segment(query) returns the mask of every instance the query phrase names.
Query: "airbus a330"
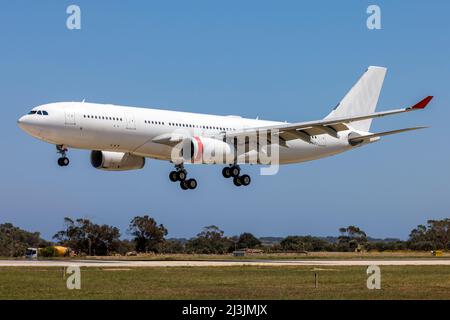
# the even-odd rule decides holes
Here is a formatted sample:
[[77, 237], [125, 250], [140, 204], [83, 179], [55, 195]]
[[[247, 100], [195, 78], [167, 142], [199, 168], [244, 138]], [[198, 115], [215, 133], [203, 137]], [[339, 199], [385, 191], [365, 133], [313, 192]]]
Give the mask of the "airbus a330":
[[267, 156], [276, 149], [278, 164], [300, 163], [334, 155], [378, 141], [383, 136], [407, 131], [420, 129], [425, 127], [413, 127], [377, 133], [370, 132], [371, 121], [375, 118], [424, 109], [433, 97], [429, 96], [409, 107], [379, 112], [375, 111], [386, 72], [386, 68], [373, 66], [368, 68], [362, 76], [334, 109], [322, 120], [288, 123], [284, 122], [242, 118], [238, 116], [226, 116], [192, 113], [81, 102], [64, 102], [45, 104], [36, 107], [18, 120], [19, 127], [33, 137], [55, 145], [60, 156], [57, 163], [62, 167], [69, 165], [68, 148], [91, 150], [90, 162], [95, 169], [116, 171], [140, 169], [144, 167], [146, 158], [170, 161], [176, 168], [169, 173], [169, 180], [179, 183], [183, 190], [193, 189], [197, 188], [197, 180], [190, 178], [184, 164], [223, 164], [222, 175], [226, 178], [231, 178], [236, 186], [248, 186], [252, 180], [249, 175], [241, 173], [240, 165], [250, 162], [249, 158], [253, 159], [253, 164], [263, 164], [261, 155]]

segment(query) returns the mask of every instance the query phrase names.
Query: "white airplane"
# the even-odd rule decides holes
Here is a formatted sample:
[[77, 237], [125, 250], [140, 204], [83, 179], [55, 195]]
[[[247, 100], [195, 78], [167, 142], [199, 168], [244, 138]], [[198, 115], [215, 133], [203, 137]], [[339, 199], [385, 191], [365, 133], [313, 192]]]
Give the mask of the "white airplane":
[[[149, 158], [170, 161], [175, 165], [175, 170], [169, 173], [170, 181], [179, 182], [183, 190], [197, 188], [197, 180], [188, 178], [184, 163], [219, 164], [225, 165], [222, 171], [224, 178], [232, 178], [235, 186], [250, 185], [251, 178], [247, 175], [241, 175], [240, 164], [246, 163], [252, 152], [269, 154], [272, 147], [277, 147], [279, 164], [296, 163], [313, 160], [333, 155], [377, 141], [383, 136], [426, 127], [415, 127], [376, 133], [369, 132], [372, 119], [384, 116], [424, 109], [433, 97], [429, 96], [411, 107], [379, 112], [375, 110], [386, 72], [386, 68], [370, 66], [367, 70], [336, 107], [322, 120], [292, 123], [247, 119], [236, 116], [220, 116], [154, 109], [140, 108], [81, 102], [66, 102], [45, 104], [34, 108], [18, 120], [19, 127], [32, 136], [57, 146], [57, 151], [61, 156], [58, 160], [59, 166], [66, 166], [70, 163], [66, 155], [68, 148], [86, 149], [91, 150], [91, 163], [94, 168], [111, 171], [141, 169], [145, 164], [145, 158]], [[256, 164], [261, 164], [260, 157], [256, 157]], [[256, 140], [256, 144], [251, 145], [249, 139]], [[174, 160], [174, 154], [180, 156]]]

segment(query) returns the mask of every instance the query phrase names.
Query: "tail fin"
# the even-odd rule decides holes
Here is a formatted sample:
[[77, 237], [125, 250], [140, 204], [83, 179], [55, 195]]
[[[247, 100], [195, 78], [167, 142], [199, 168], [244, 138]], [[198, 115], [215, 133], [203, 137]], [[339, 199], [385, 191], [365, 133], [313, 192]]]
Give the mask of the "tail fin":
[[[383, 67], [370, 66], [358, 81], [345, 96], [342, 100], [325, 119], [350, 116], [358, 116], [373, 113], [375, 110], [383, 83], [387, 69]], [[352, 125], [355, 129], [368, 132], [369, 131], [372, 119], [367, 119], [361, 121], [353, 122]]]

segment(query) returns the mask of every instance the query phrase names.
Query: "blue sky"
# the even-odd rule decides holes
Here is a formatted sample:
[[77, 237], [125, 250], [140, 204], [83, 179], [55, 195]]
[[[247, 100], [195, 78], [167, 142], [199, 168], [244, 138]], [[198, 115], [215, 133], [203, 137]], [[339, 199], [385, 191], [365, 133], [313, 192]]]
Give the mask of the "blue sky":
[[[2, 3], [0, 13], [0, 95], [2, 102], [0, 177], [0, 222], [11, 222], [27, 229], [41, 231], [48, 239], [61, 227], [65, 216], [92, 218], [95, 222], [116, 225], [124, 232], [132, 216], [149, 214], [165, 225], [172, 237], [192, 237], [205, 225], [217, 224], [228, 236], [246, 231], [261, 236], [283, 236], [291, 234], [335, 235], [339, 227], [356, 224], [373, 237], [406, 237], [412, 228], [428, 219], [449, 217], [450, 151], [449, 147], [450, 51], [448, 13], [450, 9], [449, 1], [243, 1], [18, 1]], [[382, 142], [344, 154], [314, 162], [284, 166], [276, 176], [259, 176], [258, 167], [244, 168], [253, 177], [252, 186], [238, 189], [221, 177], [221, 166], [190, 166], [190, 175], [197, 178], [200, 187], [194, 192], [183, 192], [168, 180], [169, 163], [149, 160], [144, 170], [118, 173], [97, 171], [90, 166], [88, 151], [70, 150], [71, 167], [58, 168], [54, 147], [26, 135], [16, 125], [17, 118], [36, 105], [59, 101], [89, 101], [219, 114], [234, 114], [265, 119], [299, 121], [320, 119], [331, 110], [370, 64], [389, 67], [377, 110], [408, 106], [428, 95], [436, 96], [428, 110], [373, 121], [373, 131], [381, 131], [418, 125], [430, 125], [431, 129], [384, 138]], [[79, 4], [82, 14], [82, 30], [70, 32], [66, 27], [66, 7], [71, 4]], [[368, 30], [366, 8], [374, 3], [380, 6], [382, 14], [382, 30]]]

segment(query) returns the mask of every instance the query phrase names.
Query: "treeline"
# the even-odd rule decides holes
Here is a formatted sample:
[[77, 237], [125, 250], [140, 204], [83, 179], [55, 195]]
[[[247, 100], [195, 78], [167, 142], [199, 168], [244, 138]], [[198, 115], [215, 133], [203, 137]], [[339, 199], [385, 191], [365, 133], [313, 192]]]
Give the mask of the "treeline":
[[260, 239], [249, 233], [243, 233], [238, 236], [227, 237], [219, 227], [213, 225], [204, 227], [196, 236], [188, 240], [167, 239], [168, 229], [163, 225], [158, 223], [152, 218], [146, 215], [136, 217], [131, 220], [127, 230], [130, 239], [121, 239], [121, 234], [119, 229], [113, 226], [96, 224], [87, 219], [64, 218], [64, 228], [53, 236], [55, 244], [41, 238], [39, 232], [31, 233], [20, 229], [8, 223], [0, 225], [0, 256], [23, 256], [27, 247], [45, 247], [54, 244], [70, 247], [77, 255], [101, 255], [149, 253], [185, 253], [208, 254], [225, 254], [241, 249], [257, 249], [267, 252], [308, 252], [327, 251], [344, 252], [367, 251], [406, 250], [418, 250], [422, 251], [450, 249], [450, 219], [436, 220], [429, 220], [426, 225], [420, 225], [412, 230], [407, 241], [392, 239], [382, 241], [369, 238], [365, 232], [356, 226], [350, 226], [339, 229], [339, 236], [335, 238], [324, 238], [312, 236], [288, 236], [273, 244], [263, 244]]
[[16, 227], [10, 223], [0, 224], [0, 256], [7, 256], [14, 257], [23, 256], [25, 252], [28, 247], [45, 247], [51, 244], [51, 243], [41, 238], [39, 232], [29, 232]]

